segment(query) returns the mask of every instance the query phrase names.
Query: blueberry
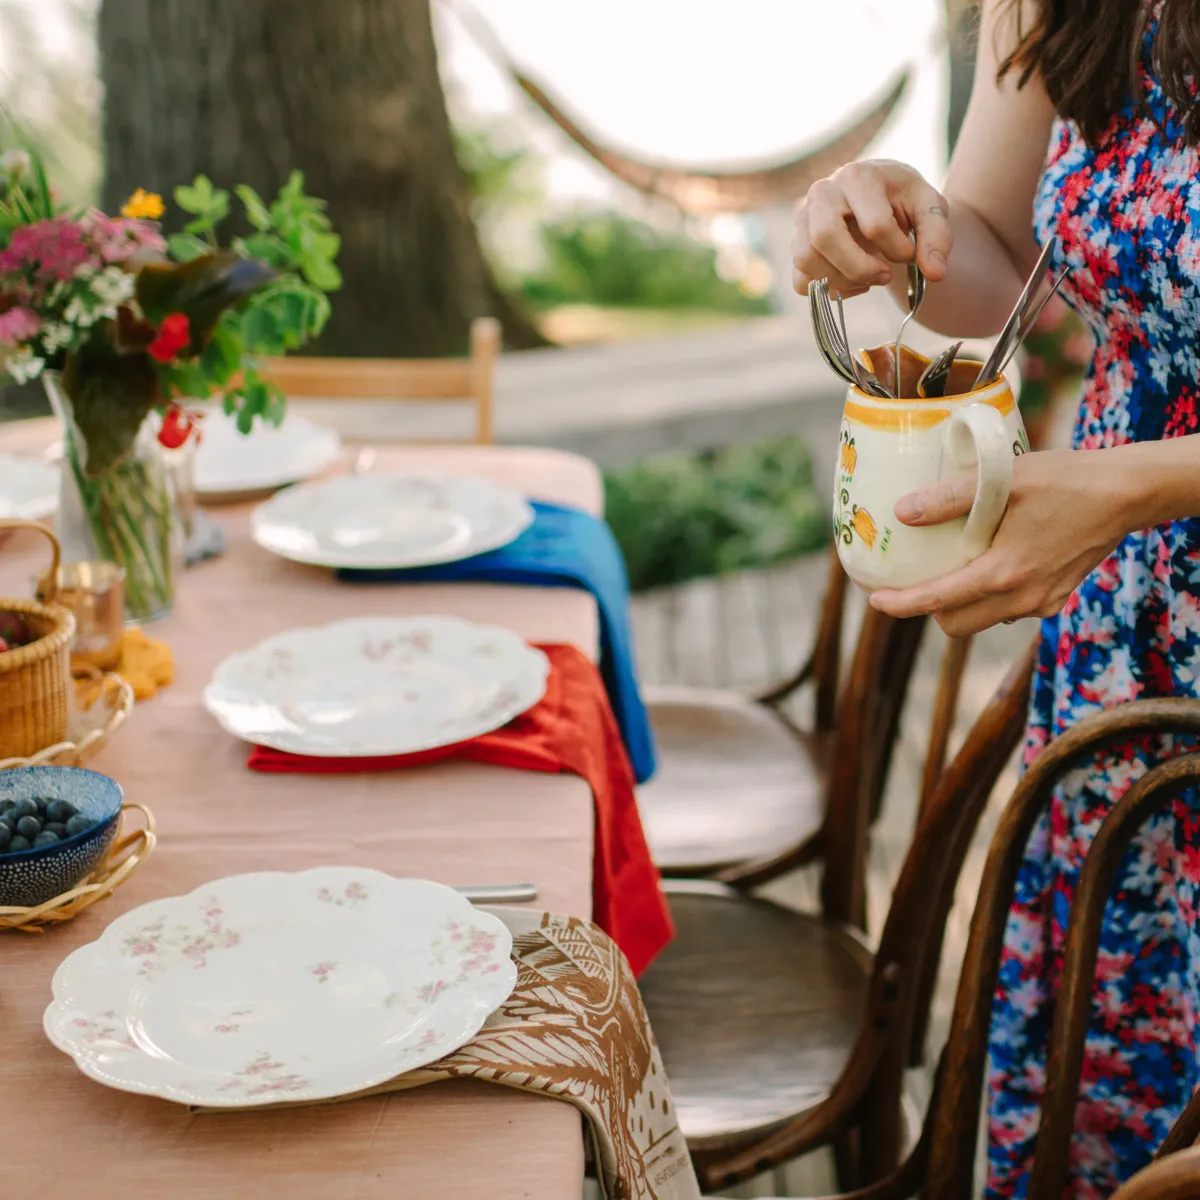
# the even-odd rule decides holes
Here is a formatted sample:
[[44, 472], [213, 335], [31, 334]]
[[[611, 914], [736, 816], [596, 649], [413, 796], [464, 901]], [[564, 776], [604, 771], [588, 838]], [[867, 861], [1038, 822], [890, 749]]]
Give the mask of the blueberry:
[[78, 810], [68, 801], [61, 799], [51, 799], [46, 806], [46, 817], [48, 821], [65, 824], [72, 816], [76, 815]]
[[16, 836], [11, 839], [8, 848], [8, 852], [11, 853], [28, 850], [32, 848], [32, 843], [27, 839], [21, 836]]
[[59, 839], [65, 838], [67, 834], [65, 823], [52, 821], [48, 821], [43, 828], [43, 832], [48, 832], [52, 833]]
[[90, 818], [82, 814], [77, 814], [69, 819], [66, 823], [66, 832], [68, 836], [74, 836], [84, 832], [92, 827], [94, 823]]
[[58, 835], [48, 830], [44, 830], [35, 837], [33, 844], [35, 848], [38, 848], [56, 843], [60, 840]]
[[12, 837], [12, 833], [6, 825], [0, 825], [0, 854], [4, 853], [10, 842]]
[[31, 840], [37, 837], [42, 831], [42, 823], [37, 817], [27, 815], [21, 817], [17, 824], [17, 833], [27, 839]]
[[0, 816], [0, 828], [5, 828], [10, 836], [16, 833], [16, 829], [18, 818], [10, 812]]
[[36, 816], [38, 809], [36, 802], [29, 798], [20, 798], [14, 802], [10, 811], [18, 819], [25, 816]]

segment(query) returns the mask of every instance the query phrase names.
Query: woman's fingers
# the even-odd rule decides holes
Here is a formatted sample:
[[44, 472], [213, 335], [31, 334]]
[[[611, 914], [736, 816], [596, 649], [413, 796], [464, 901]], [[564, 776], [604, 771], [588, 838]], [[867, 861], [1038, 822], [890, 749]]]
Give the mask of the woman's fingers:
[[936, 525], [968, 514], [974, 501], [977, 483], [975, 474], [965, 474], [921, 488], [900, 498], [894, 508], [896, 518], [904, 524], [913, 526]]
[[870, 163], [847, 164], [835, 177], [841, 186], [854, 221], [866, 244], [890, 262], [907, 262], [913, 258], [913, 244], [907, 227], [901, 224], [889, 190], [885, 171]]
[[952, 228], [950, 223], [948, 202], [943, 195], [919, 177], [907, 189], [902, 201], [917, 236], [917, 260], [922, 270], [928, 278], [936, 282], [944, 277], [953, 242]]
[[797, 217], [796, 231], [793, 240], [793, 287], [801, 295], [805, 294], [809, 283], [819, 279], [828, 279], [832, 295], [847, 299], [864, 293], [869, 290], [868, 285], [858, 283], [848, 279], [823, 256], [814, 249], [810, 238], [807, 210], [801, 210]]
[[848, 225], [855, 215], [841, 187], [834, 179], [818, 181], [809, 191], [803, 216], [806, 225], [807, 245], [801, 245], [801, 257], [797, 265], [807, 270], [807, 260], [818, 258], [829, 264], [833, 271], [851, 286], [863, 287], [885, 283], [890, 277], [890, 268], [885, 257], [877, 251], [873, 253], [858, 244]]
[[892, 281], [892, 264], [913, 261], [912, 233], [917, 234], [916, 258], [926, 275], [935, 282], [943, 278], [952, 243], [947, 199], [910, 167], [891, 161], [865, 161], [846, 165], [830, 177], [814, 183], [799, 206], [793, 247], [794, 287], [802, 293], [812, 279], [829, 278], [831, 289], [847, 297]]

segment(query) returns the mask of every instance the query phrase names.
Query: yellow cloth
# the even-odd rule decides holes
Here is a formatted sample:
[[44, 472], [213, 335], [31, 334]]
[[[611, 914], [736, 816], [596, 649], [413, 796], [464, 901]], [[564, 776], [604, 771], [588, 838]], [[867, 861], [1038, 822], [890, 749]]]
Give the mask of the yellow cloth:
[[[121, 659], [113, 671], [130, 684], [138, 701], [152, 698], [160, 688], [170, 685], [174, 681], [175, 669], [173, 653], [166, 643], [148, 636], [139, 630], [127, 630], [123, 633]], [[87, 705], [94, 700], [98, 685], [95, 680], [85, 678], [77, 681], [77, 693], [81, 703]]]

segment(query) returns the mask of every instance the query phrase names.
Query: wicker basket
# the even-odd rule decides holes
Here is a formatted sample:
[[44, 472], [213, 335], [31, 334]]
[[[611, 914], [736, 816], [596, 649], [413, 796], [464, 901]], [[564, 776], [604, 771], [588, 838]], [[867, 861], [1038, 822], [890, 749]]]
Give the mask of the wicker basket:
[[[0, 599], [0, 609], [22, 615], [38, 639], [28, 645], [0, 653], [0, 758], [31, 755], [48, 746], [64, 740], [68, 730], [73, 684], [68, 651], [76, 629], [73, 613], [51, 602]], [[52, 545], [51, 579], [57, 578], [61, 550], [56, 536], [45, 526], [25, 520], [0, 520], [0, 535], [9, 530], [28, 528], [43, 533]]]

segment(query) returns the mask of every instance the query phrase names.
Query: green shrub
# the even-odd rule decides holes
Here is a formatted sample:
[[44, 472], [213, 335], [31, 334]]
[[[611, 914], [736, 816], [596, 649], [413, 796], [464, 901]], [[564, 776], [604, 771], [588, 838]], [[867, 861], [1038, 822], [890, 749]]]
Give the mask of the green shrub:
[[733, 313], [765, 313], [771, 310], [767, 298], [751, 296], [718, 275], [716, 250], [681, 233], [663, 231], [615, 213], [574, 214], [545, 224], [539, 229], [545, 258], [543, 267], [520, 284], [525, 298], [538, 309], [570, 304], [663, 309], [702, 309]]
[[624, 553], [633, 591], [769, 565], [816, 551], [829, 544], [829, 505], [814, 492], [808, 448], [801, 439], [788, 437], [751, 445], [733, 446], [703, 454], [672, 454], [659, 456], [605, 473], [607, 519]]

